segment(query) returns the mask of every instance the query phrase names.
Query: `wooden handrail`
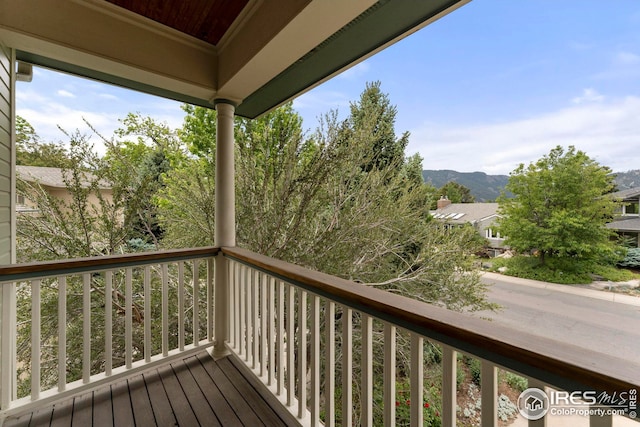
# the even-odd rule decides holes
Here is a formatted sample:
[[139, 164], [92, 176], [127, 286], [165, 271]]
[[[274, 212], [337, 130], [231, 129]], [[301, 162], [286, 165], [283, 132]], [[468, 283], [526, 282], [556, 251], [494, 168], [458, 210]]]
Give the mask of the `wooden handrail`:
[[462, 313], [456, 312], [384, 291], [260, 255], [240, 248], [225, 248], [220, 249], [223, 255], [336, 302], [355, 309], [483, 359], [565, 390], [593, 390], [611, 393], [640, 388], [640, 362], [621, 359], [606, 354], [589, 351], [579, 347], [525, 331], [500, 325]]
[[38, 262], [0, 266], [0, 283], [4, 283], [38, 277], [73, 274], [90, 271], [96, 271], [108, 269], [129, 267], [164, 262], [170, 262], [212, 256], [216, 256], [220, 248], [212, 247], [171, 250], [130, 254], [80, 258], [56, 261]]

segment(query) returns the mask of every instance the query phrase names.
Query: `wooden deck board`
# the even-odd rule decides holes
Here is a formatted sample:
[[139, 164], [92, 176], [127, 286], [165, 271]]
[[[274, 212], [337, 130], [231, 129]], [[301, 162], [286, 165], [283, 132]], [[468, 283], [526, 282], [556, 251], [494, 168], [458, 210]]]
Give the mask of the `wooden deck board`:
[[142, 426], [155, 425], [156, 423], [147, 388], [143, 376], [141, 375], [133, 378], [128, 382], [131, 402], [133, 408], [135, 408], [134, 413], [134, 417], [136, 426]]
[[260, 426], [299, 426], [296, 420], [272, 395], [265, 393], [251, 372], [239, 362], [231, 360], [234, 356], [215, 361], [204, 351], [194, 356], [175, 362], [102, 387], [69, 400], [40, 408], [35, 411], [5, 420], [4, 427], [61, 427], [82, 426], [107, 427], [134, 426], [212, 426], [219, 425], [227, 427]]
[[159, 426], [173, 426], [177, 425], [177, 421], [157, 370], [147, 372], [144, 376], [145, 383], [148, 391], [156, 423]]
[[134, 420], [127, 381], [123, 380], [116, 383], [111, 386], [112, 404], [114, 409], [113, 414], [113, 418], [114, 426], [134, 425]]
[[113, 414], [111, 388], [107, 386], [106, 388], [95, 391], [93, 395], [93, 427], [113, 427]]
[[200, 425], [221, 426], [216, 416], [192, 375], [188, 368], [182, 360], [181, 362], [172, 364], [172, 367], [187, 400], [192, 408], [197, 419]]
[[189, 369], [194, 378], [198, 378], [198, 385], [209, 403], [219, 421], [222, 426], [243, 425], [240, 419], [223, 395], [215, 382], [211, 379], [198, 358], [194, 357], [185, 360], [186, 365]]

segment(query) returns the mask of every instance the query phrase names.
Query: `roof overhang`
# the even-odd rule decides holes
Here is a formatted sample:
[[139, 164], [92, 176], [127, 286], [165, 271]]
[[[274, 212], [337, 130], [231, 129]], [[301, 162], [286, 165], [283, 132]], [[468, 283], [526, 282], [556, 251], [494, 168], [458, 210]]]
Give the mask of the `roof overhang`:
[[229, 100], [237, 105], [237, 114], [253, 118], [293, 98], [456, 9], [471, 0], [380, 0], [335, 1], [321, 0], [250, 0], [237, 16], [216, 45], [207, 42], [103, 0], [22, 0], [0, 2], [0, 41], [17, 50], [17, 59], [38, 65], [197, 105], [212, 107], [215, 99]]

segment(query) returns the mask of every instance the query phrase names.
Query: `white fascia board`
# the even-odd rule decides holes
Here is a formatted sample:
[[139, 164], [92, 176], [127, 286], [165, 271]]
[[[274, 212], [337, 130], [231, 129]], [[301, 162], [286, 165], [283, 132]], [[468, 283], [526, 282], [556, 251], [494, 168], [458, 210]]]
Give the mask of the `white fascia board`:
[[[264, 85], [321, 43], [376, 3], [376, 0], [339, 1], [314, 0], [304, 9], [268, 43], [228, 80], [220, 83], [217, 96], [234, 101], [238, 103]], [[220, 60], [224, 62], [224, 52], [221, 52]]]

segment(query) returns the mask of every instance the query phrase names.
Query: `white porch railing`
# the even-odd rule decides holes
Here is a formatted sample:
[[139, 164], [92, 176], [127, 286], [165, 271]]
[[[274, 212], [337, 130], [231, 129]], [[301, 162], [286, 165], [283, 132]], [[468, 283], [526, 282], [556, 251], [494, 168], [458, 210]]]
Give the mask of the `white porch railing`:
[[[497, 426], [497, 370], [507, 369], [529, 378], [529, 387], [551, 386], [560, 389], [617, 392], [640, 388], [640, 363], [620, 360], [508, 328], [259, 255], [238, 248], [200, 249], [0, 267], [0, 285], [2, 289], [0, 391], [0, 418], [35, 410], [39, 407], [118, 380], [214, 344], [213, 258], [222, 255], [228, 261], [227, 344], [304, 425], [379, 425], [392, 426], [455, 425], [458, 354], [481, 359], [482, 426]], [[15, 301], [10, 300], [14, 287], [31, 297], [32, 307], [16, 311]], [[612, 417], [591, 417], [590, 426], [612, 426]], [[427, 376], [435, 363], [441, 368], [437, 378]], [[528, 425], [545, 425], [545, 418]]]
[[[453, 312], [362, 285], [312, 271], [235, 248], [222, 248], [223, 255], [231, 259], [229, 345], [303, 425], [332, 427], [357, 425], [414, 426], [435, 425], [452, 426], [456, 424], [456, 383], [459, 352], [481, 359], [481, 426], [498, 426], [498, 369], [506, 369], [529, 378], [529, 387], [552, 387], [568, 390], [592, 390], [616, 392], [640, 388], [640, 366], [637, 362], [614, 359], [601, 354], [593, 354], [572, 346], [496, 325], [484, 320]], [[441, 372], [440, 379], [426, 378], [424, 355], [435, 346], [439, 351]], [[612, 426], [612, 416], [590, 418], [590, 426]], [[408, 341], [409, 354], [398, 354], [398, 340]], [[530, 427], [546, 425], [544, 419], [529, 422]], [[434, 387], [425, 387], [425, 381], [439, 383]]]
[[[140, 371], [201, 350], [213, 344], [213, 259], [219, 250], [212, 248], [104, 257], [0, 267], [0, 284], [4, 295], [20, 294], [17, 302], [2, 301], [1, 395], [0, 417], [31, 411], [38, 407], [128, 376]], [[49, 334], [42, 334], [45, 327]]]

